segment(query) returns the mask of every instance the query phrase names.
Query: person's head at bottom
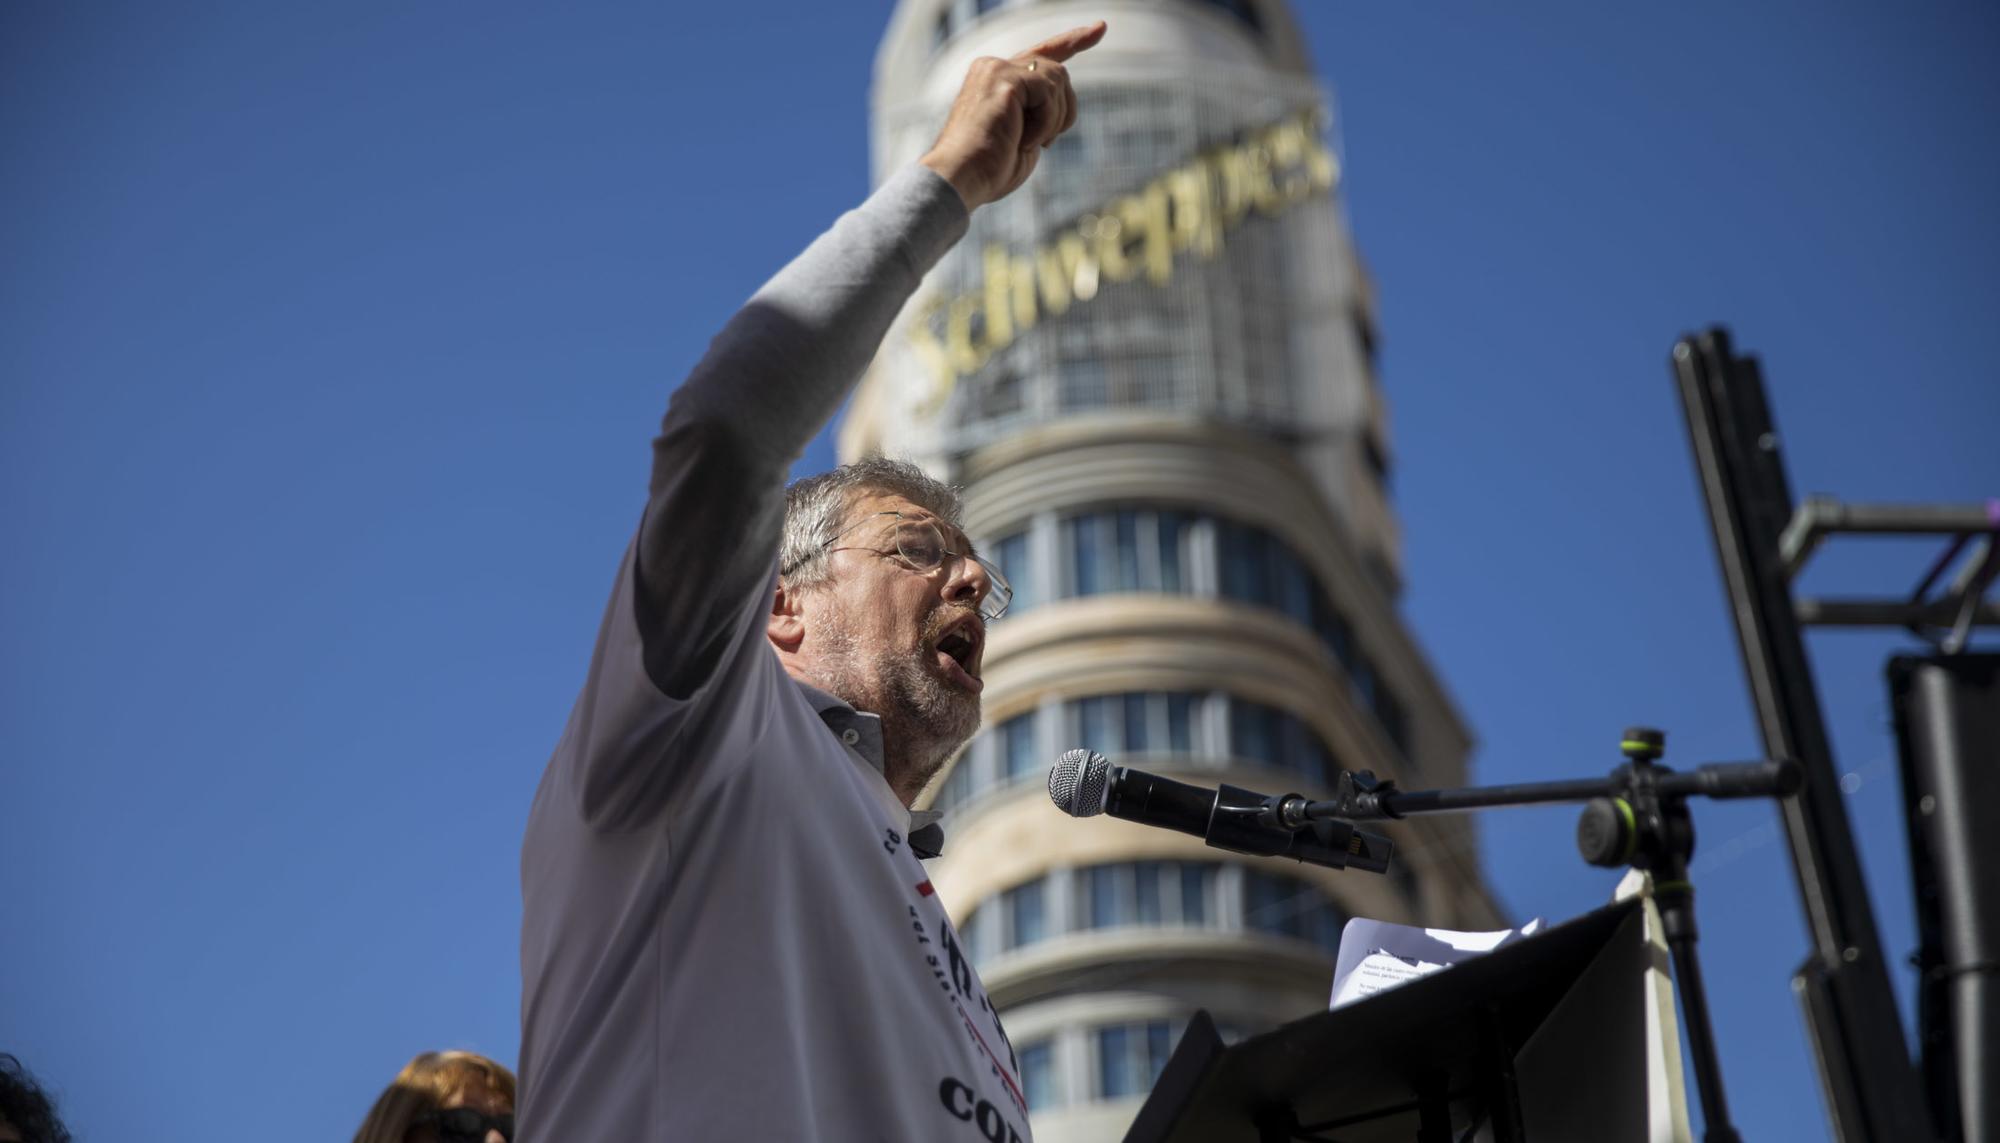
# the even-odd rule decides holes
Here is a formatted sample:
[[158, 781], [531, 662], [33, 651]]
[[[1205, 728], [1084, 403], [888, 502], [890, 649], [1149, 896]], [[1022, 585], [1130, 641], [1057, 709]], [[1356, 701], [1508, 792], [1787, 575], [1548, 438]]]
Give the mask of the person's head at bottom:
[[377, 1099], [354, 1138], [354, 1143], [512, 1143], [517, 1082], [509, 1070], [491, 1059], [466, 1051], [423, 1052], [409, 1062]]
[[0, 1052], [0, 1143], [69, 1143], [71, 1136], [58, 1119], [51, 1099], [41, 1089], [16, 1057]]
[[872, 458], [801, 480], [788, 489], [779, 563], [780, 577], [766, 633], [789, 674], [882, 719], [886, 775], [906, 805], [979, 725], [982, 656], [987, 622], [1003, 612], [1011, 594], [997, 568], [974, 552], [958, 523], [958, 494], [905, 462]]

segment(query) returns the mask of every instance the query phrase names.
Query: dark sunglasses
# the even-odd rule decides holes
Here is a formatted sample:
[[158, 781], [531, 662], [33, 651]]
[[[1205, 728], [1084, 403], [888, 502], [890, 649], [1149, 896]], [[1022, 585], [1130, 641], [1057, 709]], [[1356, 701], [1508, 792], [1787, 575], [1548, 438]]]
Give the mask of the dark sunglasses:
[[442, 1143], [484, 1143], [488, 1130], [496, 1130], [510, 1143], [514, 1136], [514, 1115], [510, 1113], [490, 1116], [470, 1108], [456, 1108], [428, 1113], [413, 1122], [413, 1126], [429, 1125], [435, 1127]]

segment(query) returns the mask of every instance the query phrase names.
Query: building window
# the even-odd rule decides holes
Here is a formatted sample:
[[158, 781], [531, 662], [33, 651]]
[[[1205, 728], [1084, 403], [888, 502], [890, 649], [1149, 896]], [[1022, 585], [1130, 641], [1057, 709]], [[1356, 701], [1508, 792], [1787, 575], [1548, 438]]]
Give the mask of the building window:
[[1219, 865], [1212, 863], [1144, 861], [1093, 866], [1080, 871], [1081, 904], [1079, 926], [1087, 930], [1131, 926], [1207, 926], [1216, 912], [1213, 904]]
[[[1204, 734], [1195, 722], [1204, 706], [1201, 695], [1188, 692], [1131, 692], [1081, 697], [1064, 702], [1058, 716], [1059, 743], [1099, 751], [1109, 756], [1193, 757]], [[1231, 696], [1226, 704], [1228, 756], [1295, 773], [1307, 787], [1332, 787], [1341, 770], [1329, 749], [1305, 721], [1289, 712]], [[1029, 710], [989, 729], [992, 767], [985, 770], [978, 745], [961, 755], [930, 804], [931, 809], [951, 813], [994, 788], [1038, 778], [1052, 761], [1039, 733], [1039, 710]], [[1387, 726], [1402, 727], [1407, 719], [1379, 687], [1374, 708]], [[1210, 718], [1224, 717], [1223, 706], [1217, 703]]]
[[[1129, 508], [1081, 513], [1064, 518], [1058, 530], [1064, 576], [1055, 597], [1075, 597], [1118, 592], [1188, 593], [1194, 590], [1191, 569], [1196, 562], [1195, 527], [1204, 517], [1172, 509]], [[1286, 542], [1264, 529], [1230, 520], [1214, 520], [1217, 589], [1221, 597], [1275, 610], [1312, 630], [1341, 664], [1352, 672], [1362, 662], [1351, 628], [1304, 560]], [[1045, 598], [1040, 584], [1034, 582], [1030, 535], [1024, 530], [995, 542], [996, 560], [1015, 588], [1014, 611]]]
[[1102, 567], [1104, 562], [1103, 544], [1100, 538], [1100, 519], [1095, 516], [1074, 517], [1064, 523], [1069, 547], [1072, 588], [1075, 595], [1086, 596], [1099, 593], [1106, 590]]
[[[1128, 929], [1234, 930], [1270, 934], [1307, 942], [1333, 956], [1347, 915], [1314, 882], [1245, 865], [1200, 861], [1132, 861], [1058, 871], [1007, 890], [974, 906], [960, 930], [966, 949], [975, 957], [1013, 951], [1065, 933]], [[1068, 878], [1070, 910], [1067, 916], [1051, 915], [1052, 878]], [[1241, 902], [1225, 914], [1221, 902]]]
[[[1409, 762], [1415, 761], [1408, 709], [1382, 678], [1351, 626], [1302, 557], [1274, 533], [1247, 524], [1173, 509], [1136, 507], [1085, 512], [1063, 518], [1052, 532], [1025, 528], [1002, 536], [989, 547], [1016, 590], [1013, 612], [1055, 598], [1112, 593], [1189, 593], [1206, 583], [1223, 598], [1277, 611], [1314, 634], [1345, 675], [1354, 703], [1374, 718], [1387, 741]], [[1190, 754], [1201, 736], [1192, 695], [1095, 696], [1066, 704], [1056, 738], [1103, 752]], [[1232, 754], [1299, 773], [1310, 782], [1331, 784], [1339, 769], [1317, 738], [1290, 720], [1250, 712], [1230, 733]], [[933, 806], [946, 810], [985, 791], [988, 782], [1006, 782], [1042, 772], [1033, 720], [996, 729], [997, 764], [982, 777], [952, 778]], [[1052, 585], [1035, 568], [1060, 568]], [[1060, 548], [1054, 554], [1039, 549], [1052, 539]]]
[[[1184, 1018], [1121, 1021], [1087, 1028], [1083, 1039], [1071, 1043], [1059, 1037], [1041, 1037], [1016, 1046], [1023, 1091], [1030, 1113], [1053, 1109], [1085, 1099], [1113, 1100], [1146, 1094], [1155, 1085], [1185, 1027]], [[1095, 1052], [1096, 1092], [1071, 1092], [1064, 1076], [1072, 1043], [1078, 1049]], [[1221, 1015], [1215, 1026], [1224, 1043], [1234, 1045], [1267, 1025], [1261, 1020], [1238, 1021]]]
[[1213, 905], [1219, 866], [1212, 864], [1199, 864], [1181, 863], [1178, 867], [1178, 899], [1181, 923], [1190, 926], [1206, 926], [1217, 912]]
[[1186, 591], [1182, 568], [1187, 558], [1187, 548], [1192, 518], [1186, 514], [1172, 511], [1161, 511], [1155, 515], [1155, 538], [1161, 590], [1176, 593]]
[[1077, 740], [1086, 744], [1086, 748], [1101, 750], [1108, 753], [1122, 750], [1122, 744], [1113, 741], [1112, 696], [1096, 696], [1072, 702]]
[[1222, 596], [1273, 609], [1314, 630], [1337, 615], [1303, 559], [1279, 538], [1260, 529], [1231, 521], [1220, 521], [1217, 526]]
[[1183, 754], [1192, 752], [1192, 716], [1194, 696], [1189, 694], [1170, 694], [1166, 695], [1168, 747], [1170, 752]]
[[996, 729], [999, 745], [1002, 770], [1006, 780], [1014, 781], [1038, 772], [1044, 766], [1038, 750], [1035, 731], [1037, 713], [1032, 710], [1001, 723]]
[[1083, 879], [1086, 892], [1085, 927], [1090, 929], [1109, 928], [1129, 923], [1129, 918], [1120, 915], [1126, 900], [1119, 884], [1122, 867], [1117, 865], [1100, 865], [1084, 871]]
[[1189, 530], [1193, 517], [1181, 512], [1146, 509], [1124, 509], [1071, 516], [1062, 524], [1072, 594], [1082, 596], [1112, 592], [1160, 592], [1179, 593], [1186, 592]]
[[1003, 950], [1009, 950], [1038, 942], [1048, 937], [1045, 899], [1045, 882], [1038, 879], [1015, 887], [1002, 894], [1003, 909], [1009, 926], [1003, 942]]
[[1066, 704], [1072, 740], [1083, 746], [1109, 754], [1190, 754], [1193, 749], [1193, 712], [1196, 696], [1186, 692], [1136, 692], [1085, 697]]
[[1204, 0], [1211, 6], [1222, 10], [1245, 25], [1253, 32], [1261, 32], [1261, 26], [1254, 8], [1249, 0]]
[[1344, 618], [1328, 604], [1314, 612], [1312, 627], [1319, 640], [1351, 676], [1359, 659], [1351, 628]]
[[1376, 718], [1387, 736], [1405, 758], [1414, 762], [1415, 754], [1406, 711], [1392, 689], [1378, 683], [1374, 690], [1373, 710]]
[[1221, 593], [1224, 597], [1275, 609], [1304, 625], [1313, 624], [1315, 599], [1320, 593], [1305, 563], [1282, 541], [1266, 531], [1231, 521], [1218, 522], [1218, 537], [1221, 572]]
[[1144, 1094], [1150, 1090], [1172, 1051], [1172, 1028], [1167, 1020], [1115, 1025], [1097, 1029], [1099, 1097], [1108, 1100]]
[[1230, 698], [1230, 752], [1237, 758], [1252, 760], [1294, 773], [1313, 784], [1330, 787], [1337, 781], [1339, 769], [1318, 737], [1303, 720], [1286, 711], [1241, 699]]
[[1171, 907], [1178, 903], [1175, 898], [1162, 899], [1162, 863], [1149, 861], [1136, 863], [1131, 867], [1134, 881], [1134, 902], [1136, 906], [1136, 924], [1158, 926], [1164, 923], [1163, 906]]
[[1058, 398], [1060, 410], [1070, 412], [1104, 407], [1108, 403], [1105, 367], [1100, 359], [1065, 359], [1060, 366]]
[[979, 421], [991, 424], [997, 423], [1026, 411], [1028, 398], [1028, 385], [1018, 368], [1010, 364], [996, 363], [968, 382]]
[[1358, 303], [1350, 308], [1350, 319], [1355, 339], [1361, 350], [1366, 366], [1364, 374], [1371, 383], [1379, 383], [1379, 333], [1375, 322], [1365, 308]]
[[1331, 956], [1337, 952], [1340, 931], [1346, 918], [1316, 886], [1302, 880], [1271, 874], [1258, 869], [1246, 869], [1244, 882], [1245, 926], [1252, 929], [1311, 942]]
[[1386, 496], [1391, 486], [1391, 468], [1386, 452], [1373, 431], [1367, 431], [1362, 434], [1362, 448], [1365, 461], [1371, 474]]
[[1356, 704], [1375, 717], [1387, 736], [1407, 760], [1411, 757], [1402, 705], [1380, 680], [1376, 668], [1355, 638], [1351, 626], [1319, 586], [1302, 559], [1275, 536], [1244, 524], [1222, 521], [1217, 526], [1222, 596], [1275, 609], [1312, 630], [1346, 673]]
[[1014, 593], [1007, 613], [1011, 616], [1026, 610], [1036, 603], [1035, 579], [1029, 560], [1029, 535], [1024, 531], [1001, 538], [993, 546], [993, 558]]
[[1139, 515], [1136, 510], [1124, 509], [1112, 514], [1114, 538], [1112, 550], [1115, 556], [1117, 574], [1115, 582], [1119, 590], [1137, 590], [1141, 583], [1140, 550], [1138, 535]]
[[1028, 1107], [1031, 1112], [1060, 1105], [1060, 1096], [1052, 1041], [1042, 1040], [1024, 1045], [1018, 1049], [1019, 1071]]
[[1266, 706], [1232, 699], [1230, 729], [1231, 751], [1236, 757], [1252, 759], [1274, 766], [1282, 765], [1278, 726], [1279, 712]]

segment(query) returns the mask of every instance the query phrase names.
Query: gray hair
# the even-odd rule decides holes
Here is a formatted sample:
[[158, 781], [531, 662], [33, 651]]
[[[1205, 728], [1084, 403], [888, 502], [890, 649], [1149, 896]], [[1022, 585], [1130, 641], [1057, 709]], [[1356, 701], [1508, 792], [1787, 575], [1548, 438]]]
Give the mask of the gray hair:
[[782, 585], [790, 591], [814, 588], [828, 579], [826, 546], [841, 531], [853, 500], [862, 493], [885, 493], [902, 496], [956, 527], [962, 510], [958, 489], [935, 479], [911, 462], [882, 457], [869, 457], [792, 483], [787, 489], [779, 559]]

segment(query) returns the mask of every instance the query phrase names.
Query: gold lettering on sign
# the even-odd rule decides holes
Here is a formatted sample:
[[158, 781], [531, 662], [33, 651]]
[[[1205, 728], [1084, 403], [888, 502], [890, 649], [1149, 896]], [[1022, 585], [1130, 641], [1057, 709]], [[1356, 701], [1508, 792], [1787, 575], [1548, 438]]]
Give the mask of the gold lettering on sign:
[[1253, 211], [1271, 218], [1337, 184], [1338, 161], [1321, 140], [1322, 113], [1314, 109], [1252, 132], [1240, 142], [1207, 151], [1078, 221], [1027, 255], [996, 244], [982, 249], [979, 284], [956, 297], [929, 296], [920, 302], [909, 326], [910, 348], [933, 381], [930, 393], [919, 401], [919, 412], [927, 415], [942, 406], [958, 379], [976, 372], [1018, 336], [1033, 329], [1043, 314], [1058, 316], [1096, 296], [1102, 283], [1126, 283], [1142, 275], [1156, 286], [1171, 282], [1177, 256], [1189, 252], [1206, 261], [1221, 250], [1225, 235]]

